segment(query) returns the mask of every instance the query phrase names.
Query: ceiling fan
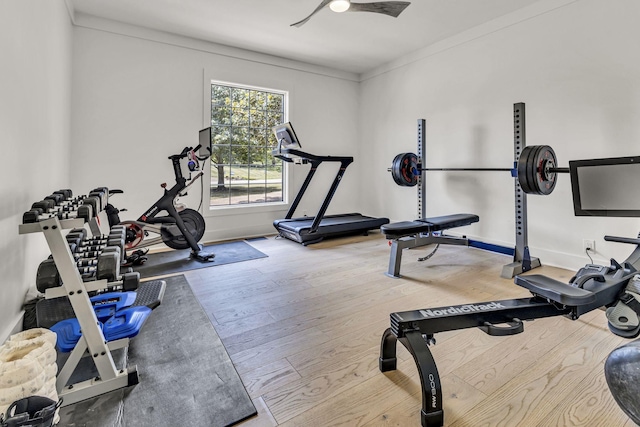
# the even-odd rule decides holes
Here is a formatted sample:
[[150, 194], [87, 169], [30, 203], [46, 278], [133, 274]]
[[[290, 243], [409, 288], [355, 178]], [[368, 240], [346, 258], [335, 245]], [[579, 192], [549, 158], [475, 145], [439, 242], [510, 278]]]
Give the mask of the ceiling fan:
[[349, 0], [323, 0], [317, 8], [308, 16], [304, 19], [291, 25], [292, 26], [300, 27], [310, 19], [314, 15], [322, 9], [329, 5], [331, 10], [338, 13], [347, 11], [352, 12], [372, 12], [379, 13], [394, 17], [398, 17], [401, 12], [412, 3], [404, 1], [387, 1], [363, 3], [354, 3]]

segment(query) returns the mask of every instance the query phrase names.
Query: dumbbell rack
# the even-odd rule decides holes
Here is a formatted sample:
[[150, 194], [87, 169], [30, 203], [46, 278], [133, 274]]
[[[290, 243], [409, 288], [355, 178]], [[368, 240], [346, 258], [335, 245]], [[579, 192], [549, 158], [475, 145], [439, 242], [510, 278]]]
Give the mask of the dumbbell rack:
[[[73, 219], [63, 220], [53, 217], [39, 222], [19, 225], [19, 234], [43, 233], [47, 242], [63, 283], [60, 287], [47, 289], [44, 297], [48, 299], [68, 297], [82, 330], [82, 337], [58, 374], [56, 386], [59, 395], [62, 399], [62, 407], [115, 390], [137, 384], [139, 380], [136, 366], [117, 369], [111, 352], [116, 349], [125, 348], [129, 345], [129, 338], [106, 342], [89, 297], [89, 293], [107, 288], [108, 284], [107, 280], [83, 282], [63, 232], [66, 229], [85, 227], [84, 219]], [[84, 356], [91, 357], [100, 376], [74, 384], [66, 385]], [[89, 222], [90, 229], [95, 232], [102, 229], [104, 224], [109, 224], [103, 211]]]

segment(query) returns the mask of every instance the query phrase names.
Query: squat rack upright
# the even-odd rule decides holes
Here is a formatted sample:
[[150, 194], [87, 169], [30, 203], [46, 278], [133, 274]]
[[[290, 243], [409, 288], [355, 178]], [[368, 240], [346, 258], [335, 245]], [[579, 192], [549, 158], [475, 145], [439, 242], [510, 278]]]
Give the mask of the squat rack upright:
[[[506, 278], [512, 278], [517, 275], [535, 268], [541, 265], [539, 258], [531, 257], [528, 244], [527, 209], [527, 195], [523, 190], [518, 179], [514, 179], [514, 185], [515, 205], [514, 209], [515, 231], [515, 248], [510, 248], [468, 239], [461, 240], [469, 246], [493, 251], [513, 255], [513, 261], [502, 268], [501, 277]], [[517, 171], [517, 167], [520, 156], [526, 146], [525, 107], [525, 103], [515, 103], [513, 109], [514, 141], [514, 167], [511, 175], [516, 178], [513, 171]], [[417, 174], [418, 200], [417, 206], [419, 218], [426, 218], [426, 181], [423, 173]], [[425, 131], [426, 123], [425, 119], [418, 119], [418, 140], [417, 155], [422, 165], [426, 165], [426, 138]], [[413, 248], [432, 243], [432, 239], [428, 239], [423, 242], [417, 237], [413, 242], [403, 242], [402, 248]]]

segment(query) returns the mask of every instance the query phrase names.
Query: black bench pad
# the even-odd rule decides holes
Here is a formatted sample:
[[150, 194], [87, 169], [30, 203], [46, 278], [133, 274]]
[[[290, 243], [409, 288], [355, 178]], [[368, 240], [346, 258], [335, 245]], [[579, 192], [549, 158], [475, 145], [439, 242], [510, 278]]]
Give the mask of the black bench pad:
[[393, 239], [412, 235], [420, 233], [425, 233], [439, 231], [469, 225], [479, 221], [479, 216], [471, 214], [454, 214], [444, 216], [425, 218], [414, 221], [405, 221], [394, 223], [384, 225], [380, 227], [382, 233], [384, 233], [388, 239]]
[[577, 306], [589, 304], [595, 302], [596, 296], [594, 293], [584, 289], [570, 285], [542, 275], [529, 275], [527, 276], [516, 276], [514, 280], [516, 284], [530, 290], [534, 294], [548, 298], [553, 301], [569, 306]]
[[380, 227], [381, 232], [385, 234], [387, 238], [393, 238], [411, 235], [430, 231], [430, 224], [418, 221], [401, 221], [403, 222], [392, 223], [384, 225]]

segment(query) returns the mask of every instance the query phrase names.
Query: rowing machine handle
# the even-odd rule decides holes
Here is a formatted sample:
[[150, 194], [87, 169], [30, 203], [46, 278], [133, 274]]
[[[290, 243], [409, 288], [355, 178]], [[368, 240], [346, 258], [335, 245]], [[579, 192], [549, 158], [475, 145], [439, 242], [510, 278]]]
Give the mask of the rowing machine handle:
[[581, 276], [580, 277], [574, 276], [570, 281], [571, 286], [580, 288], [584, 288], [584, 284], [589, 280], [593, 279], [595, 281], [604, 283], [606, 280], [603, 274], [599, 273], [589, 273]]
[[640, 239], [636, 238], [631, 238], [612, 236], [604, 236], [604, 240], [607, 241], [622, 243], [626, 243], [631, 244], [640, 245]]
[[494, 336], [503, 336], [514, 335], [520, 333], [524, 331], [524, 324], [520, 319], [514, 318], [512, 321], [507, 323], [508, 326], [498, 326], [489, 322], [484, 322], [484, 326], [479, 326], [479, 330], [480, 329], [489, 335]]

